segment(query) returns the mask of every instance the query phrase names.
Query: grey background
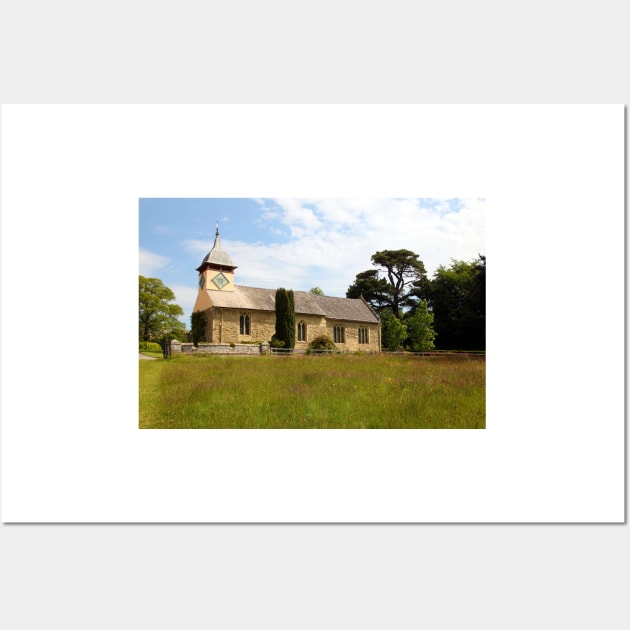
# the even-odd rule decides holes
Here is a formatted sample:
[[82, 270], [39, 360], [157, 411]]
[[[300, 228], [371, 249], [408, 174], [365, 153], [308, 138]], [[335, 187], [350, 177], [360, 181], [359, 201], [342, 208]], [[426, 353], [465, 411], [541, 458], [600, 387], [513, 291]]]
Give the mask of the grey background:
[[[259, 525], [115, 525], [4, 526], [0, 527], [0, 626], [8, 628], [348, 628], [418, 627], [437, 628], [626, 628], [628, 621], [630, 542], [628, 526], [558, 525]], [[0, 102], [160, 102], [607, 103], [628, 103], [627, 60], [630, 56], [625, 17], [619, 3], [605, 2], [575, 7], [560, 3], [507, 4], [446, 2], [428, 11], [415, 2], [363, 3], [234, 2], [227, 6], [188, 2], [149, 5], [113, 2], [98, 7], [65, 1], [55, 3], [25, 2], [4, 8], [0, 28]]]

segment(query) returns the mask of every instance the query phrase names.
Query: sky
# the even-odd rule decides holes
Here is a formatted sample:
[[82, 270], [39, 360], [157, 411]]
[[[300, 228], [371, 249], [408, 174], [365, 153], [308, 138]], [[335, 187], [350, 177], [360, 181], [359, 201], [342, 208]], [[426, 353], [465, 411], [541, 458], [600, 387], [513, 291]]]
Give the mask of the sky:
[[181, 319], [190, 329], [190, 317], [197, 293], [197, 268], [212, 247], [218, 222], [222, 246], [236, 266], [235, 283], [241, 285], [274, 289], [279, 287], [306, 291], [318, 286], [328, 296], [343, 297], [358, 273], [373, 268], [371, 257], [375, 252], [388, 249], [408, 249], [419, 255], [430, 278], [440, 265], [448, 266], [452, 259], [470, 261], [485, 253], [485, 199], [218, 199], [164, 199], [144, 198], [139, 200], [139, 275], [161, 279], [175, 294], [177, 302], [186, 313]]

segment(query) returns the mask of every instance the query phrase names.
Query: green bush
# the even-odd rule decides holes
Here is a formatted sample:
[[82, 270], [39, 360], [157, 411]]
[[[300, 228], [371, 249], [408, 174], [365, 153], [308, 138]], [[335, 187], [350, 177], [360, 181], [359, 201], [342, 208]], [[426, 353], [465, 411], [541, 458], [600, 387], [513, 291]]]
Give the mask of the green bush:
[[139, 351], [161, 352], [162, 348], [159, 343], [145, 341], [139, 343]]
[[333, 340], [329, 336], [325, 335], [320, 335], [311, 341], [308, 346], [308, 350], [335, 350], [336, 346]]
[[397, 351], [402, 345], [407, 335], [407, 326], [392, 314], [382, 316], [382, 340], [390, 351]]
[[199, 342], [205, 341], [206, 320], [205, 313], [200, 311], [198, 311], [191, 314], [191, 334], [193, 345], [198, 348]]
[[284, 340], [279, 339], [274, 335], [271, 340], [270, 343], [270, 347], [275, 349], [276, 348], [281, 348], [285, 347], [286, 343]]

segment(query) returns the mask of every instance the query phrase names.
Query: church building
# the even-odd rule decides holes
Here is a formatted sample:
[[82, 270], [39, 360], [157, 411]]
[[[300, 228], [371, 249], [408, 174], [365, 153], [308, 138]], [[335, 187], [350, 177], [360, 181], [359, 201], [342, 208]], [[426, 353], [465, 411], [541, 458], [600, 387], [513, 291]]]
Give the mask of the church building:
[[[205, 341], [213, 343], [269, 342], [275, 332], [275, 290], [242, 286], [235, 284], [235, 266], [229, 255], [222, 248], [217, 225], [214, 245], [198, 268], [198, 293], [193, 311], [205, 313]], [[380, 317], [364, 299], [355, 299], [321, 296], [302, 291], [294, 291], [296, 328], [296, 349], [306, 349], [311, 340], [321, 335], [329, 335], [340, 351], [380, 351]]]

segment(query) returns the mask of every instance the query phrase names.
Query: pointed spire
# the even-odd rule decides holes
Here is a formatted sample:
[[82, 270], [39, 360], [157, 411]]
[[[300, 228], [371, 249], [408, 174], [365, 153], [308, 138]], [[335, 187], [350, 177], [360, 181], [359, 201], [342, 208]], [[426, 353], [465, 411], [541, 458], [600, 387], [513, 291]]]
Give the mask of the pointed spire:
[[207, 263], [216, 266], [230, 268], [236, 268], [228, 254], [222, 249], [220, 238], [218, 220], [216, 226], [215, 238], [213, 246], [211, 250], [202, 261], [202, 266]]
[[218, 247], [220, 250], [221, 248], [219, 230], [219, 225], [217, 220], [216, 225], [215, 239], [214, 241], [213, 250]]

